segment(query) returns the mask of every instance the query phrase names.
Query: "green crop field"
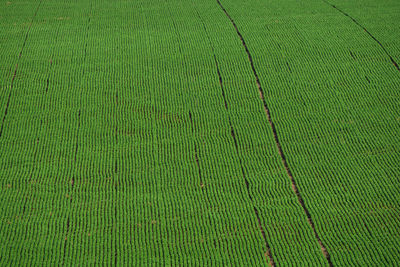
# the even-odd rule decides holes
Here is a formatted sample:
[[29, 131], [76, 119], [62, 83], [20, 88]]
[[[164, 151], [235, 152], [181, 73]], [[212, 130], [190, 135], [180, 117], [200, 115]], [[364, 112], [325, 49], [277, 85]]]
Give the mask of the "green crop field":
[[0, 266], [84, 266], [88, 265], [145, 266], [400, 266], [400, 0], [31, 0], [0, 0]]

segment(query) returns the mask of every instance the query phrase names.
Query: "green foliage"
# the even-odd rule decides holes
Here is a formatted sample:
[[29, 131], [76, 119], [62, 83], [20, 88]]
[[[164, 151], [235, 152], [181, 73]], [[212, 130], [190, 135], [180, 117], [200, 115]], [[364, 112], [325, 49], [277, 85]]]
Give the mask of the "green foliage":
[[[0, 121], [2, 128], [0, 141], [0, 265], [184, 265], [235, 265], [260, 266], [268, 263], [267, 244], [277, 265], [328, 265], [305, 212], [292, 188], [292, 183], [282, 163], [246, 51], [232, 24], [215, 0], [150, 0], [20, 1], [0, 2]], [[242, 34], [251, 55], [288, 164], [320, 238], [330, 254], [334, 265], [395, 265], [400, 259], [399, 191], [400, 117], [399, 95], [400, 75], [380, 45], [350, 19], [321, 0], [285, 1], [259, 0], [222, 2]], [[385, 0], [386, 6], [368, 0], [362, 7], [357, 1], [332, 0], [334, 4], [352, 16], [378, 39], [393, 59], [399, 62], [399, 28], [394, 24], [400, 13], [398, 1]]]

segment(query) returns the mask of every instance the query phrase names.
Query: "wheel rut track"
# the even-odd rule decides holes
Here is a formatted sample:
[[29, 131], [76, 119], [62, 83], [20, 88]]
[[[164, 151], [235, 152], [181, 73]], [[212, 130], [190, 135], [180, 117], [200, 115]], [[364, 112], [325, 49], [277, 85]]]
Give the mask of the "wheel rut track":
[[[79, 104], [77, 123], [76, 137], [75, 138], [74, 156], [73, 160], [74, 164], [72, 165], [76, 166], [77, 162], [77, 157], [79, 146], [79, 135], [81, 124], [81, 104]], [[66, 233], [64, 242], [63, 247], [63, 253], [61, 266], [65, 266], [66, 246], [67, 242], [70, 231], [70, 224], [71, 226], [70, 219], [70, 215], [68, 215], [66, 225]], [[87, 58], [87, 50], [89, 33], [89, 29], [91, 21], [91, 16], [93, 8], [91, 3], [88, 21], [86, 36], [85, 35], [86, 40], [84, 49], [84, 53], [83, 62], [86, 62]], [[74, 174], [70, 182], [71, 184], [71, 188], [69, 191], [71, 194], [74, 190], [75, 180], [75, 176]], [[81, 79], [84, 79], [85, 73], [85, 67], [83, 67]], [[72, 197], [70, 194], [68, 195], [70, 202], [71, 206], [72, 204]]]
[[[47, 96], [48, 91], [49, 87], [50, 75], [52, 71], [54, 54], [54, 50], [51, 54], [50, 60], [50, 64], [47, 76], [46, 84], [45, 89], [45, 95]], [[32, 182], [32, 177], [34, 172], [37, 168], [37, 161], [35, 160], [31, 171], [28, 180], [28, 184]], [[24, 216], [25, 214], [26, 209], [26, 205], [28, 201], [29, 197], [27, 196], [25, 199], [22, 211], [22, 215], [20, 216]], [[39, 135], [43, 128], [43, 119], [41, 119], [40, 122], [39, 131]], [[37, 147], [34, 153], [34, 159], [37, 159], [38, 149]], [[57, 43], [57, 41], [59, 34], [59, 29], [57, 29], [55, 40], [56, 40], [55, 43]], [[40, 138], [38, 137], [36, 141], [36, 147], [40, 142]]]
[[255, 68], [253, 59], [244, 39], [232, 17], [229, 14], [220, 1], [221, 0], [216, 0], [217, 3], [226, 16], [230, 21], [242, 43], [247, 55], [256, 83], [259, 93], [260, 100], [262, 101], [264, 110], [269, 124], [273, 133], [275, 143], [282, 163], [291, 182], [291, 186], [303, 211], [307, 217], [307, 221], [313, 232], [314, 236], [318, 243], [320, 247], [323, 254], [327, 261], [329, 266], [333, 266], [332, 260], [328, 250], [322, 241], [317, 231], [313, 220], [311, 215], [298, 188], [297, 184], [291, 171], [289, 167], [279, 139], [275, 125], [272, 119], [271, 113], [269, 109], [266, 101], [264, 96], [264, 92], [261, 85], [259, 77]]
[[[63, 248], [64, 255], [63, 253], [62, 267], [63, 266], [65, 265], [66, 245], [66, 241], [68, 240], [68, 238], [70, 231], [70, 217], [68, 214], [66, 225], [66, 232]], [[78, 138], [80, 127], [80, 123], [81, 109], [79, 109], [78, 114], [78, 124], [76, 136], [76, 143], [74, 151], [74, 164], [75, 166], [77, 161], [78, 143]], [[70, 204], [72, 204], [72, 198], [71, 193], [72, 193], [74, 189], [75, 177], [73, 176], [70, 182], [71, 184], [71, 189], [69, 190], [70, 194], [68, 194], [68, 196]]]
[[389, 59], [397, 70], [400, 72], [400, 67], [380, 41], [369, 31], [353, 17], [335, 5], [325, 0], [322, 0], [322, 1], [336, 10], [353, 21], [353, 22], [367, 33], [381, 48], [388, 57]]
[[[200, 162], [198, 154], [198, 149], [196, 143], [194, 143], [194, 150], [196, 164], [200, 181], [200, 187], [204, 192], [204, 182], [202, 178], [202, 174], [200, 166]], [[182, 50], [180, 43], [181, 38], [173, 16], [169, 8], [167, 8], [168, 13], [171, 18], [171, 21], [173, 26], [174, 32], [178, 40], [177, 44], [180, 55], [183, 55]], [[194, 125], [191, 112], [189, 109], [189, 119], [191, 124], [191, 128], [193, 136], [194, 136]], [[168, 3], [168, 1], [164, 1], [167, 3]]]
[[[196, 165], [197, 167], [200, 180], [200, 186], [203, 191], [204, 188], [204, 183], [202, 178], [202, 174], [199, 161], [197, 145], [195, 144], [194, 143], [195, 157]], [[194, 126], [191, 112], [189, 110], [189, 118], [191, 125], [192, 131], [193, 137], [194, 135]]]
[[25, 35], [25, 38], [18, 57], [17, 63], [14, 70], [13, 76], [11, 81], [10, 90], [8, 97], [5, 111], [3, 116], [2, 123], [0, 129], [0, 138], [1, 138], [3, 131], [4, 124], [8, 113], [8, 109], [10, 104], [15, 79], [17, 74], [19, 62], [23, 54], [24, 49], [26, 45], [29, 35], [33, 22], [36, 17], [43, 0], [41, 0], [38, 5], [32, 18], [27, 31]]
[[[116, 149], [115, 147], [114, 174], [113, 180], [114, 185], [114, 189], [116, 196], [118, 193], [118, 163], [118, 156], [117, 158], [118, 150], [118, 142], [119, 144], [118, 135], [118, 114], [119, 100], [118, 91], [116, 91], [115, 95], [115, 99], [116, 111], [114, 115], [114, 119], [116, 124], [115, 127], [114, 131], [115, 137], [115, 141]], [[117, 243], [117, 239], [115, 239], [114, 244], [114, 262], [115, 266], [118, 266], [118, 254]], [[115, 219], [114, 217], [115, 223], [114, 221], [115, 225], [118, 217], [118, 205], [115, 201], [114, 208], [114, 213]], [[118, 233], [118, 230], [116, 229], [115, 233]]]
[[253, 198], [251, 194], [250, 187], [250, 183], [247, 178], [246, 173], [244, 169], [244, 165], [240, 156], [240, 153], [238, 143], [235, 132], [228, 110], [229, 110], [228, 103], [226, 99], [226, 95], [224, 87], [221, 72], [218, 63], [213, 44], [205, 26], [204, 22], [197, 10], [195, 10], [199, 19], [202, 24], [205, 33], [209, 42], [210, 47], [212, 51], [213, 55], [214, 62], [219, 81], [225, 109], [228, 115], [228, 120], [231, 134], [234, 144], [236, 152], [239, 162], [243, 179], [246, 186], [246, 191], [249, 198], [252, 204], [254, 213], [257, 219], [257, 224], [263, 239], [266, 250], [264, 254], [268, 265], [272, 266], [276, 266], [275, 262], [272, 255], [271, 248], [268, 241], [267, 235], [265, 230], [263, 230], [267, 228], [263, 224], [258, 210], [254, 204]]

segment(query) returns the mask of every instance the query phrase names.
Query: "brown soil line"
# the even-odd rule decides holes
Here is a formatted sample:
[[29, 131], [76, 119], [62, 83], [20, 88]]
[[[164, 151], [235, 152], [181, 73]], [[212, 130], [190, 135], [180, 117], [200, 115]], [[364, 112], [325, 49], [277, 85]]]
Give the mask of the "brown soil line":
[[245, 41], [236, 24], [225, 8], [223, 6], [219, 0], [216, 0], [218, 4], [227, 17], [231, 22], [237, 33], [247, 54], [249, 62], [251, 66], [259, 93], [259, 96], [263, 104], [264, 111], [270, 126], [273, 132], [274, 140], [278, 150], [281, 160], [290, 179], [292, 184], [292, 188], [297, 197], [298, 201], [307, 217], [307, 220], [314, 233], [314, 235], [318, 242], [321, 248], [322, 252], [324, 256], [328, 262], [329, 266], [333, 266], [330, 255], [326, 247], [321, 240], [316, 230], [315, 225], [313, 221], [310, 213], [306, 206], [297, 186], [294, 178], [288, 165], [277, 134], [276, 128], [273, 122], [271, 114], [266, 102], [259, 78], [255, 68], [253, 60]]
[[70, 229], [70, 217], [67, 218], [66, 227], [66, 234], [64, 239], [63, 252], [63, 258], [61, 264], [61, 266], [64, 266], [65, 264], [66, 246], [66, 241], [67, 241]]
[[[201, 169], [199, 163], [198, 151], [197, 146], [198, 145], [194, 144], [194, 149], [195, 159], [197, 167], [200, 180], [200, 187], [203, 191], [204, 189], [204, 182], [202, 178], [202, 174]], [[193, 136], [194, 134], [194, 126], [191, 112], [189, 110], [189, 118], [191, 125]]]
[[378, 39], [362, 25], [353, 17], [339, 8], [335, 5], [325, 0], [321, 0], [345, 16], [351, 19], [355, 24], [361, 28], [379, 45], [388, 57], [394, 66], [399, 72], [400, 70], [400, 68], [398, 64], [397, 63]]
[[[258, 227], [261, 233], [264, 243], [266, 247], [266, 252], [263, 254], [266, 258], [267, 264], [271, 266], [276, 266], [272, 255], [271, 248], [269, 244], [268, 239], [261, 220], [258, 210], [254, 204], [253, 204], [253, 208], [257, 221]], [[196, 11], [197, 15], [201, 22], [209, 42], [210, 47], [213, 53], [213, 56], [221, 90], [221, 92], [224, 102], [224, 106], [227, 112], [228, 112], [228, 105], [227, 101], [222, 77], [216, 56], [212, 42], [209, 36], [203, 20], [197, 10]], [[242, 174], [246, 187], [248, 196], [251, 202], [253, 203], [253, 199], [250, 190], [250, 184], [246, 176], [240, 154], [237, 140], [233, 125], [230, 118], [229, 113], [228, 113], [228, 117], [231, 134], [235, 146], [236, 152], [240, 165]]]
[[26, 44], [31, 28], [31, 27], [41, 5], [43, 0], [41, 0], [38, 5], [32, 18], [25, 36], [25, 38], [19, 54], [16, 66], [14, 70], [14, 71], [10, 87], [10, 93], [9, 93], [5, 111], [0, 129], [0, 137], [2, 136], [4, 124], [8, 111], [9, 106], [11, 98], [13, 86], [14, 86], [14, 82], [16, 77], [18, 68], [18, 64], [22, 56], [24, 48], [25, 48]]

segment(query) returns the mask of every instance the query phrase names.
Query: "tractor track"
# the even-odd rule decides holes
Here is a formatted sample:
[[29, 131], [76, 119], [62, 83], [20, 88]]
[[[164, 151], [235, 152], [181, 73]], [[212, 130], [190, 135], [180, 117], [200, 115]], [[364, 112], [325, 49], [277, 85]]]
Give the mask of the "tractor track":
[[257, 220], [258, 227], [260, 231], [266, 248], [266, 252], [264, 254], [268, 265], [272, 266], [276, 266], [275, 262], [272, 255], [271, 248], [268, 241], [267, 235], [265, 230], [266, 228], [263, 224], [257, 208], [254, 204], [254, 201], [250, 189], [250, 183], [246, 175], [243, 165], [244, 165], [240, 156], [240, 153], [238, 143], [233, 125], [229, 114], [229, 110], [228, 103], [226, 99], [226, 96], [221, 73], [218, 63], [213, 44], [205, 26], [204, 22], [197, 10], [195, 10], [199, 19], [202, 24], [205, 33], [208, 39], [210, 47], [212, 51], [217, 74], [218, 75], [219, 83], [221, 89], [221, 93], [224, 101], [224, 106], [226, 111], [228, 115], [228, 120], [230, 128], [231, 136], [233, 140], [236, 152], [239, 162], [243, 179], [245, 183], [246, 187], [247, 194], [252, 204], [255, 216], [256, 216]]
[[[199, 161], [198, 152], [197, 146], [196, 143], [194, 145], [195, 159], [197, 167], [200, 180], [200, 187], [203, 191], [204, 187], [204, 183], [202, 178], [202, 174]], [[189, 110], [189, 118], [191, 125], [192, 131], [193, 137], [194, 135], [194, 125], [191, 112]]]
[[283, 165], [289, 178], [290, 178], [292, 190], [293, 190], [301, 207], [307, 218], [308, 223], [311, 228], [324, 256], [327, 261], [329, 266], [333, 266], [332, 260], [328, 250], [322, 241], [317, 231], [313, 220], [311, 215], [297, 186], [297, 184], [289, 167], [279, 139], [275, 125], [272, 119], [271, 113], [269, 109], [266, 101], [264, 96], [264, 92], [261, 86], [260, 80], [255, 68], [253, 59], [244, 39], [237, 26], [235, 22], [221, 3], [220, 0], [216, 0], [217, 3], [226, 16], [230, 21], [242, 43], [248, 57], [249, 62], [251, 66], [256, 83], [259, 93], [260, 100], [262, 101], [264, 110], [269, 124], [272, 130], [274, 138], [275, 143]]
[[[198, 148], [196, 143], [194, 143], [194, 150], [196, 164], [200, 181], [200, 187], [203, 192], [204, 190], [204, 183], [200, 166], [200, 162], [198, 154]], [[174, 17], [171, 12], [169, 8], [167, 8], [168, 13], [171, 18], [172, 25], [174, 30], [174, 32], [178, 40], [180, 41], [181, 40], [181, 36], [180, 35], [174, 19], [172, 18]], [[189, 118], [191, 125], [192, 133], [194, 137], [195, 130], [194, 132], [194, 125], [191, 111], [189, 109]], [[177, 46], [178, 45], [179, 54], [183, 56], [182, 49], [179, 41]], [[168, 3], [168, 1], [164, 1], [167, 3]]]
[[369, 31], [353, 17], [335, 5], [325, 0], [322, 0], [322, 1], [336, 10], [342, 14], [350, 19], [366, 33], [377, 43], [388, 57], [389, 59], [397, 70], [400, 72], [400, 68], [398, 64], [389, 53], [387, 50], [379, 40]]
[[[118, 91], [116, 91], [115, 98], [116, 111], [114, 115], [115, 115], [115, 123], [116, 123], [114, 131], [115, 133], [115, 143], [116, 147], [114, 151], [115, 156], [114, 169], [113, 181], [114, 185], [114, 189], [116, 196], [118, 193], [118, 185], [117, 181], [118, 177], [118, 156], [117, 158], [118, 150], [118, 141], [119, 143], [118, 136], [118, 114], [119, 100]], [[114, 245], [115, 249], [114, 254], [114, 262], [115, 266], [118, 266], [118, 256], [117, 243], [117, 239], [115, 239]], [[118, 216], [118, 205], [116, 202], [114, 205], [114, 209], [115, 221], [117, 220]], [[114, 232], [118, 233], [118, 229]], [[117, 224], [116, 221], [115, 224]]]
[[[82, 110], [81, 103], [78, 110], [78, 117], [77, 119], [78, 123], [76, 133], [76, 138], [75, 136], [76, 141], [74, 151], [74, 166], [76, 166], [77, 162], [77, 157], [79, 146], [79, 135], [81, 124], [81, 108]], [[89, 15], [85, 42], [84, 53], [83, 62], [86, 62], [87, 56], [87, 50], [88, 42], [89, 30], [91, 19], [91, 18], [93, 7], [92, 3], [91, 2]], [[62, 264], [60, 265], [64, 266], [65, 264], [66, 250], [66, 245], [70, 231], [70, 213], [67, 218], [66, 234], [63, 246], [63, 252]], [[71, 186], [71, 188], [67, 197], [69, 198], [71, 206], [72, 204], [72, 192], [74, 191], [75, 179], [75, 175], [74, 173], [70, 182]], [[85, 66], [83, 66], [82, 74], [81, 79], [84, 80], [85, 72]]]
[[2, 136], [4, 124], [8, 113], [8, 109], [10, 104], [15, 79], [17, 74], [19, 63], [21, 58], [28, 39], [31, 28], [35, 18], [36, 18], [38, 12], [43, 0], [41, 0], [38, 5], [32, 18], [27, 31], [25, 35], [25, 38], [19, 54], [18, 59], [16, 64], [11, 82], [9, 95], [8, 96], [6, 107], [3, 117], [2, 122], [0, 129], [0, 137]]
[[[45, 94], [47, 97], [47, 93], [49, 88], [50, 75], [52, 71], [53, 64], [54, 50], [50, 58], [50, 63], [49, 70], [47, 76], [46, 84], [45, 89]], [[37, 168], [36, 159], [33, 164], [32, 171], [31, 171], [28, 179], [28, 183], [31, 183], [32, 181], [32, 177], [34, 172]], [[26, 205], [29, 198], [28, 195], [25, 199], [22, 212], [22, 216], [24, 216], [25, 215]], [[41, 119], [40, 122], [39, 131], [39, 135], [42, 130], [43, 124], [43, 119]], [[38, 148], [37, 148], [34, 153], [34, 159], [38, 158], [37, 157]], [[59, 30], [57, 30], [55, 39], [56, 39], [55, 43], [57, 43], [57, 39], [59, 35]], [[38, 145], [40, 141], [40, 140], [39, 136], [36, 141], [36, 145]]]

